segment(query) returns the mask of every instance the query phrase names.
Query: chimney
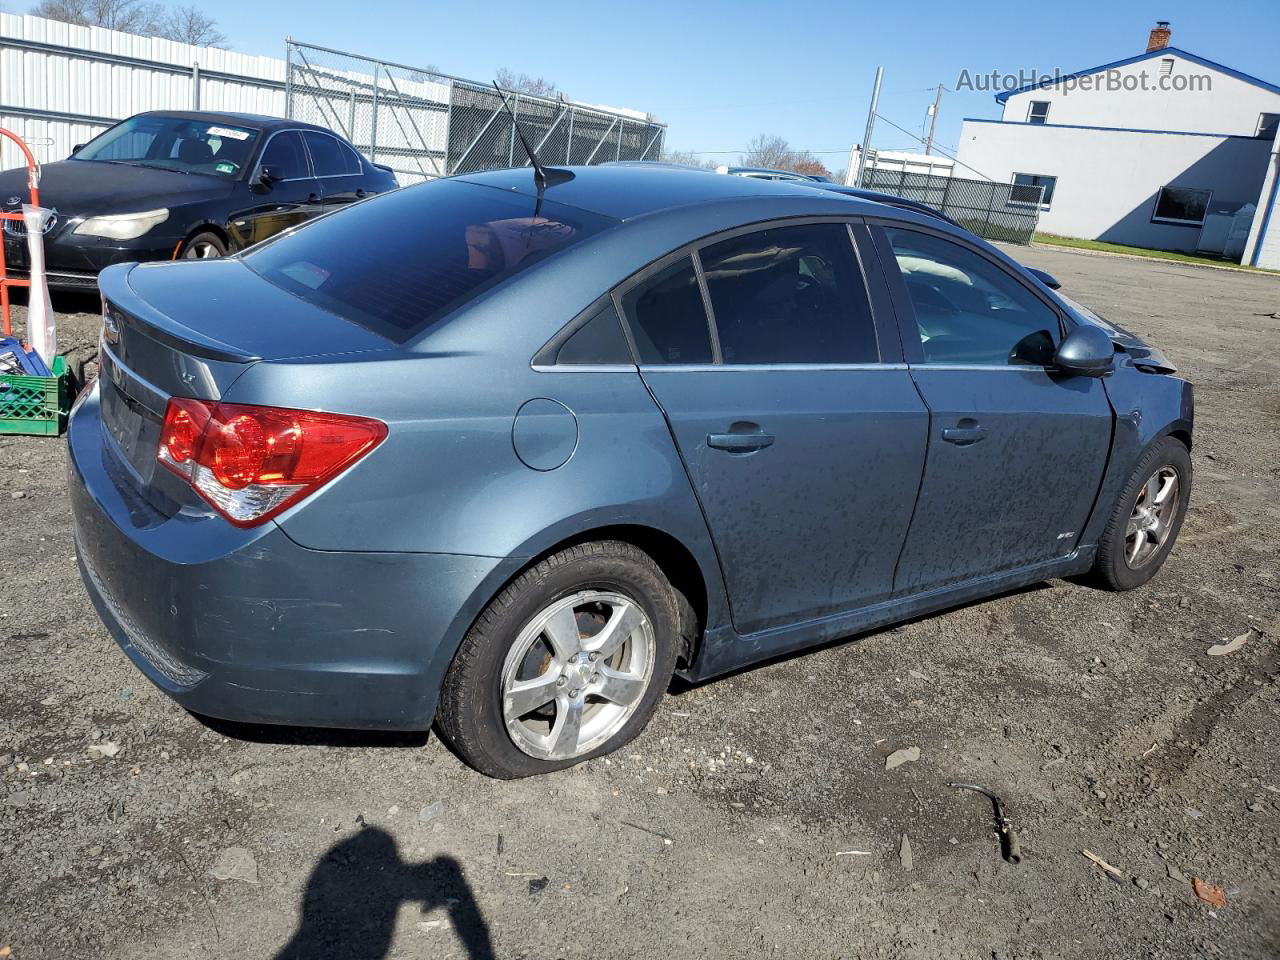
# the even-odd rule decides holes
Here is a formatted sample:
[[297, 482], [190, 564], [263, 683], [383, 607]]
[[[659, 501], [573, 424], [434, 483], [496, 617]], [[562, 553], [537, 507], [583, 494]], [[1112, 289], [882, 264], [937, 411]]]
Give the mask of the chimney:
[[1162, 49], [1168, 47], [1172, 32], [1168, 21], [1158, 21], [1156, 25], [1150, 32], [1147, 48], [1147, 52]]

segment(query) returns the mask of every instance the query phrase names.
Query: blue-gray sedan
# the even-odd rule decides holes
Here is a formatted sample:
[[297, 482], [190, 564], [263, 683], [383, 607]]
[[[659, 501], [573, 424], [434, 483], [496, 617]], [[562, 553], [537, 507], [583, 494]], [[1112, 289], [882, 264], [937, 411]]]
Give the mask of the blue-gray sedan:
[[487, 774], [508, 778], [554, 770], [618, 748], [644, 728], [674, 673], [693, 680], [1048, 578], [1088, 573], [1117, 590], [1144, 584], [1166, 560], [1184, 516], [1191, 484], [1192, 391], [1157, 350], [1072, 302], [981, 239], [929, 214], [803, 186], [659, 168], [597, 167], [551, 172], [546, 186], [528, 168], [436, 181], [367, 200], [222, 261], [115, 266], [102, 273], [101, 375], [70, 421], [70, 478], [80, 567], [96, 609], [128, 656], [158, 686], [195, 713], [251, 722], [439, 730], [463, 757]]

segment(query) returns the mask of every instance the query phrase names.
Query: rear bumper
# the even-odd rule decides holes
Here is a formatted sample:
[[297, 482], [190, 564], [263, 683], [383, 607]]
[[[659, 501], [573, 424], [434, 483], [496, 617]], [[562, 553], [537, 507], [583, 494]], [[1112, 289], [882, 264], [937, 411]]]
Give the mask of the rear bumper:
[[240, 531], [214, 515], [184, 510], [166, 519], [144, 503], [110, 467], [114, 454], [101, 427], [95, 394], [75, 410], [69, 429], [69, 479], [79, 563], [86, 589], [103, 622], [132, 661], [155, 685], [192, 712], [236, 721], [376, 729], [423, 730], [432, 724], [440, 684], [458, 643], [496, 580], [506, 578], [505, 562], [492, 558], [430, 554], [348, 553], [310, 550], [293, 543], [276, 524]]

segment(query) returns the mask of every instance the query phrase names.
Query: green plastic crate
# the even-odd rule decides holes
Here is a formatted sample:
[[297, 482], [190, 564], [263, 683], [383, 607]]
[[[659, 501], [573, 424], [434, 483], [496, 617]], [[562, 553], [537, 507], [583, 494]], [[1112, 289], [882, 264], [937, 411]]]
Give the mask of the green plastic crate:
[[58, 436], [63, 432], [73, 395], [71, 380], [64, 357], [58, 355], [52, 365], [52, 375], [47, 377], [0, 374], [0, 434], [15, 434], [49, 436]]

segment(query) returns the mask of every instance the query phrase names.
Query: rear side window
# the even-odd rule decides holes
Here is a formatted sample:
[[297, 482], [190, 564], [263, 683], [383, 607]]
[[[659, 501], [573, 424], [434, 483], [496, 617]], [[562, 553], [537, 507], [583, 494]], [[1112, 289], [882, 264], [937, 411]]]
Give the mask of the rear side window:
[[309, 173], [300, 133], [286, 130], [273, 136], [266, 147], [260, 162], [262, 166], [271, 165], [279, 168], [282, 179], [300, 179], [309, 177]]
[[728, 239], [701, 249], [700, 254], [724, 364], [842, 363], [873, 363], [879, 360], [875, 331], [861, 274], [848, 229], [841, 223], [821, 223], [769, 229]]
[[545, 199], [539, 208], [532, 197], [454, 180], [438, 180], [383, 194], [276, 238], [244, 254], [244, 262], [269, 282], [397, 342], [404, 342], [498, 283], [611, 225], [613, 220]]
[[310, 152], [315, 172], [317, 177], [348, 175], [357, 175], [362, 172], [360, 162], [354, 153], [334, 137], [321, 133], [307, 131], [304, 135]]
[[580, 365], [606, 365], [631, 364], [633, 360], [622, 329], [615, 305], [611, 301], [565, 340], [558, 350], [555, 362], [559, 364]]
[[708, 364], [713, 361], [708, 323], [694, 267], [689, 257], [684, 257], [628, 291], [622, 298], [623, 309], [629, 321], [641, 364]]

